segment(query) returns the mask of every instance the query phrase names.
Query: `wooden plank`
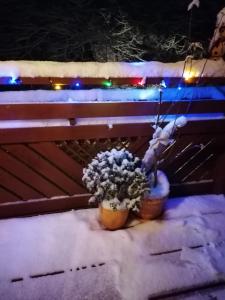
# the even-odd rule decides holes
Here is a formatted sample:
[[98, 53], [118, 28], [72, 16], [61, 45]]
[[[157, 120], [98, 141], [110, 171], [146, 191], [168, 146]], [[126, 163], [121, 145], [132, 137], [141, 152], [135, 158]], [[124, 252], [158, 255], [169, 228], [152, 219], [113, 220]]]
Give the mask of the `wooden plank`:
[[[204, 162], [206, 162], [208, 156], [214, 156], [213, 151], [214, 153], [212, 146], [213, 141], [212, 139], [201, 145], [195, 145], [191, 148], [185, 153], [179, 157], [174, 159], [171, 163], [169, 168], [166, 169], [173, 173], [173, 180], [175, 181], [179, 181], [184, 179], [189, 173], [194, 172], [195, 168], [197, 168], [199, 164], [204, 164]], [[189, 178], [188, 177], [189, 181], [193, 181]]]
[[[101, 85], [107, 78], [91, 77], [73, 78], [71, 77], [25, 77], [19, 76], [20, 84], [25, 85], [50, 85], [60, 83], [60, 84], [71, 85], [78, 81], [81, 82], [82, 86], [89, 85]], [[188, 85], [189, 84], [184, 82], [184, 78], [180, 77], [146, 77], [146, 85], [151, 85], [160, 84], [164, 80], [168, 87], [176, 87], [180, 84]], [[221, 85], [225, 84], [225, 77], [201, 77], [199, 80], [199, 77], [193, 77], [190, 83], [197, 83], [201, 85]], [[117, 86], [118, 85], [130, 85], [137, 86], [142, 79], [142, 77], [110, 77], [109, 79], [113, 85]], [[0, 85], [6, 85], [10, 83], [11, 77], [0, 77]]]
[[225, 166], [225, 151], [222, 152], [224, 153], [222, 153], [218, 156], [213, 169], [212, 171], [214, 179], [215, 177], [214, 193], [221, 193], [225, 194], [225, 172], [224, 174]]
[[15, 174], [16, 176], [20, 178], [29, 185], [40, 193], [40, 197], [51, 197], [55, 195], [60, 192], [61, 192], [56, 186], [46, 179], [35, 172], [24, 163], [13, 157], [14, 151], [10, 152], [11, 148], [6, 146], [4, 147], [2, 148], [9, 152], [7, 153], [0, 149], [0, 165], [10, 172]]
[[[28, 104], [0, 104], [0, 120], [13, 120], [48, 119], [69, 119], [76, 118], [99, 117], [137, 116], [155, 115], [158, 110], [158, 101], [138, 101], [136, 102], [107, 102], [97, 103], [93, 102], [85, 103], [40, 103], [36, 104], [32, 103]], [[166, 114], [177, 114], [178, 112], [181, 114], [190, 113], [194, 114], [201, 113], [221, 113], [225, 112], [225, 100], [194, 100], [192, 101], [168, 101], [162, 102], [160, 110], [161, 115]]]
[[56, 185], [58, 189], [55, 194], [55, 196], [60, 195], [72, 195], [76, 193], [83, 193], [84, 189], [77, 185], [74, 181], [59, 170], [37, 153], [27, 146], [23, 145], [17, 145], [7, 145], [3, 148], [13, 153], [15, 157], [16, 157], [22, 161], [35, 171], [45, 177], [49, 181]]
[[65, 153], [60, 149], [59, 149], [55, 143], [51, 142], [46, 142], [42, 143], [35, 143], [29, 144], [30, 147], [40, 154], [46, 158], [46, 159], [51, 160], [52, 163], [66, 174], [69, 176], [80, 185], [82, 185], [82, 181], [81, 178], [83, 173], [83, 169], [81, 165], [71, 158]]
[[0, 129], [0, 144], [32, 142], [69, 140], [78, 139], [87, 139], [120, 137], [141, 136], [150, 136], [153, 132], [153, 128], [148, 124], [140, 124], [115, 124], [112, 129], [109, 129], [107, 125], [86, 125], [82, 126], [78, 125], [70, 127], [70, 126], [51, 127], [41, 128], [14, 128]]
[[[209, 181], [195, 182], [189, 182], [183, 183], [171, 184], [170, 189], [170, 197], [186, 196], [191, 195], [211, 194], [213, 193], [214, 189], [214, 181], [212, 180], [207, 180]], [[168, 174], [169, 180], [171, 183], [172, 181], [172, 179], [170, 180], [170, 175], [171, 177], [174, 175], [172, 174]]]
[[196, 149], [200, 143], [200, 138], [193, 135], [182, 135], [182, 136], [178, 133], [175, 139], [173, 144], [172, 144], [164, 150], [164, 154], [162, 156], [164, 160], [161, 165], [164, 169], [166, 167], [168, 170], [172, 169], [173, 170], [177, 170], [182, 163], [186, 162], [186, 158], [190, 156], [190, 154], [194, 153]]
[[79, 195], [68, 197], [61, 197], [57, 198], [49, 199], [44, 198], [33, 201], [29, 201], [23, 202], [22, 201], [8, 204], [0, 204], [0, 218], [6, 218], [19, 216], [32, 215], [36, 215], [42, 213], [49, 213], [63, 211], [67, 210], [74, 209], [88, 208], [93, 207], [88, 204], [88, 200], [91, 196], [87, 194]]
[[225, 133], [225, 119], [216, 119], [212, 120], [192, 120], [194, 121], [189, 120], [186, 126], [180, 128], [178, 133], [180, 136], [185, 135], [196, 135], [196, 136], [201, 134], [206, 136], [207, 138], [207, 135], [216, 134], [222, 134], [223, 136], [224, 137], [220, 137], [224, 139]]
[[[38, 128], [8, 128], [0, 129], [0, 144], [16, 143], [50, 141], [70, 140], [77, 139], [92, 139], [120, 137], [130, 137], [134, 136], [151, 137], [153, 133], [153, 129], [149, 123], [135, 123], [131, 124], [115, 124], [111, 129], [106, 125], [84, 125], [66, 126]], [[179, 135], [199, 135], [201, 134], [205, 136], [213, 134], [221, 135], [221, 140], [225, 141], [225, 119], [220, 120], [216, 119], [214, 120], [203, 120], [189, 121], [186, 126], [179, 129]]]
[[139, 155], [140, 151], [142, 152], [143, 147], [145, 150], [149, 146], [149, 142], [152, 137], [150, 136], [148, 137], [143, 137], [138, 139], [133, 143], [131, 143], [131, 144], [128, 148], [129, 151], [137, 155], [137, 156], [141, 156]]
[[7, 190], [2, 186], [0, 186], [0, 204], [8, 202], [12, 202], [19, 201], [20, 199], [20, 198], [11, 192], [10, 192]]
[[11, 192], [17, 195], [18, 197], [19, 198], [25, 200], [30, 199], [34, 199], [42, 197], [42, 195], [28, 185], [24, 183], [17, 178], [15, 177], [11, 174], [0, 168], [0, 179], [1, 185]]

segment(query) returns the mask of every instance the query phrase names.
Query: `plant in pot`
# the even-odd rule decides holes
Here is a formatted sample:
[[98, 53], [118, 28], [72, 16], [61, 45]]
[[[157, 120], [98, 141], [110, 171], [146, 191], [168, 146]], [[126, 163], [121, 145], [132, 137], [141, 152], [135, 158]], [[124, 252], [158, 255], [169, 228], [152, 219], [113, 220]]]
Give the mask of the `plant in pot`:
[[177, 129], [186, 125], [187, 121], [186, 117], [182, 116], [170, 122], [163, 128], [159, 127], [161, 126], [154, 125], [154, 131], [153, 136], [149, 143], [149, 147], [146, 152], [143, 158], [142, 163], [142, 167], [147, 173], [150, 187], [149, 191], [141, 202], [140, 205], [140, 209], [138, 213], [139, 216], [144, 219], [152, 219], [156, 218], [162, 214], [165, 201], [169, 194], [169, 182], [165, 173], [158, 169], [158, 164], [162, 157], [163, 152], [167, 146], [173, 142], [171, 138], [175, 131]]
[[128, 216], [129, 210], [138, 210], [141, 199], [145, 193], [149, 190], [147, 177], [144, 168], [141, 168], [141, 160], [137, 157], [133, 156], [130, 152], [124, 149], [118, 150], [113, 148], [111, 151], [100, 152], [96, 156], [83, 171], [83, 175], [82, 179], [87, 188], [92, 194], [92, 196], [89, 200], [90, 203], [95, 202], [99, 203], [100, 213], [100, 221], [107, 229], [114, 230], [123, 227], [126, 222]]

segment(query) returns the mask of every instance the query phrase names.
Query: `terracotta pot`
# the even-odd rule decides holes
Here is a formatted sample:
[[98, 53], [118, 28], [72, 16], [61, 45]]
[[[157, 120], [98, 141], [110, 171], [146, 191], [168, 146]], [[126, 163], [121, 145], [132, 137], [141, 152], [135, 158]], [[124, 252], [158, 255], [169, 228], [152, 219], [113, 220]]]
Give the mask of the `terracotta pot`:
[[129, 211], [128, 209], [118, 210], [113, 210], [105, 208], [101, 206], [99, 207], [100, 211], [100, 222], [103, 224], [106, 229], [113, 230], [119, 229], [123, 227], [124, 227], [128, 217]]
[[165, 202], [167, 197], [161, 198], [155, 198], [151, 199], [149, 196], [149, 198], [142, 200], [140, 205], [140, 209], [137, 215], [143, 219], [148, 220], [154, 219], [158, 217], [163, 213], [164, 205]]

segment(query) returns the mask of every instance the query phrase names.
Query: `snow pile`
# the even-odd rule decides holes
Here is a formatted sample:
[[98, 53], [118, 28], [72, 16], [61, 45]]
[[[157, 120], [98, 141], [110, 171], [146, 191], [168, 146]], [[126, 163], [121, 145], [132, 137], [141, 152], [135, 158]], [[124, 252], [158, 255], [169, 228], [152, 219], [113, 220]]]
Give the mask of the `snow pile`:
[[[108, 299], [143, 300], [153, 296], [159, 296], [169, 292], [195, 287], [224, 280], [225, 272], [225, 267], [224, 263], [225, 253], [224, 207], [225, 199], [223, 195], [210, 195], [189, 197], [182, 199], [169, 200], [165, 220], [148, 221], [131, 228], [112, 232], [102, 230], [98, 220], [98, 209], [84, 210], [25, 218], [12, 219], [0, 221], [0, 299], [15, 300], [28, 299], [32, 293], [32, 299], [62, 299], [66, 300], [79, 299], [105, 299], [106, 294]], [[32, 279], [29, 277], [41, 274], [51, 273], [59, 271], [64, 273], [52, 276], [45, 276]], [[10, 280], [23, 277], [23, 281], [11, 283]]]
[[167, 197], [169, 195], [169, 191], [170, 187], [169, 182], [166, 175], [163, 172], [159, 170], [157, 172], [157, 184], [154, 188], [153, 181], [154, 183], [154, 178], [153, 173], [151, 173], [150, 180], [150, 184], [151, 188], [150, 193], [151, 198], [157, 198], [155, 199]]
[[[109, 62], [105, 63], [95, 62], [64, 62], [42, 61], [0, 61], [0, 77], [10, 77], [14, 78], [23, 77], [70, 77], [74, 78], [79, 77], [79, 78], [90, 77], [96, 78], [125, 77], [183, 77], [184, 61], [180, 61], [175, 63], [163, 63], [154, 61], [146, 62], [124, 63], [126, 62]], [[201, 59], [203, 60], [194, 60], [192, 63], [192, 74], [196, 77], [200, 76], [213, 77], [225, 77], [225, 63], [222, 59], [217, 61], [209, 60]], [[201, 73], [204, 69], [204, 74]]]
[[[96, 101], [100, 102], [105, 101], [109, 102], [110, 101], [116, 102], [125, 101], [159, 100], [159, 92], [157, 88], [136, 89], [134, 88], [122, 89], [115, 88], [111, 89], [101, 89], [79, 90], [57, 90], [53, 91], [41, 90], [15, 91], [0, 92], [0, 99], [1, 103], [25, 103], [64, 102], [72, 103], [81, 102], [89, 102]], [[205, 86], [207, 87], [182, 87], [181, 89], [175, 88], [167, 88], [163, 90], [163, 101], [185, 100], [202, 99], [216, 99], [218, 100], [225, 99], [225, 86], [213, 87]]]
[[193, 215], [199, 215], [206, 214], [209, 212], [216, 214], [217, 213], [225, 213], [224, 198], [219, 195], [208, 195], [200, 196], [202, 195], [197, 195], [195, 196], [188, 196], [180, 198], [175, 198], [171, 201], [167, 203], [168, 206], [165, 213], [164, 218], [170, 219], [172, 218], [176, 218], [185, 217]]

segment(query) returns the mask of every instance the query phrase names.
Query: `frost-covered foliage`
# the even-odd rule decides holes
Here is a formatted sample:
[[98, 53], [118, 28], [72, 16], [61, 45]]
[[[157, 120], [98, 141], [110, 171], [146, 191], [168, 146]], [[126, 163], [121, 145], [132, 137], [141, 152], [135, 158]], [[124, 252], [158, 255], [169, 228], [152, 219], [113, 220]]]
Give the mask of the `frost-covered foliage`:
[[158, 171], [158, 165], [161, 160], [163, 162], [162, 155], [167, 146], [173, 142], [172, 136], [177, 129], [186, 125], [187, 121], [186, 117], [183, 116], [171, 121], [163, 128], [159, 127], [157, 123], [153, 126], [155, 130], [152, 138], [149, 143], [149, 147], [146, 152], [142, 160], [142, 166], [146, 171], [148, 175], [150, 190], [151, 199], [164, 197], [165, 195], [169, 193], [169, 183], [166, 177], [166, 175]]
[[110, 151], [100, 152], [83, 171], [83, 177], [82, 179], [87, 188], [93, 195], [88, 202], [108, 202], [110, 207], [113, 209], [119, 209], [123, 207], [134, 210], [138, 210], [139, 203], [145, 192], [149, 191], [147, 179], [144, 169], [141, 169], [141, 162], [139, 158], [134, 156], [128, 151], [124, 149], [120, 150], [113, 149]]

